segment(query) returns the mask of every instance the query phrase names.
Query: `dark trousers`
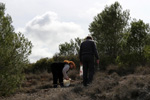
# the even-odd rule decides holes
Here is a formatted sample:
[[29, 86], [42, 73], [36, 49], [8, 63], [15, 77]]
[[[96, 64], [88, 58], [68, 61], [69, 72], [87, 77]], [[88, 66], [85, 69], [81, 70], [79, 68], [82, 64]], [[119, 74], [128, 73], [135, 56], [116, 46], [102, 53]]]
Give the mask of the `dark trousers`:
[[60, 82], [58, 83], [63, 84], [63, 76], [62, 72], [63, 66], [61, 64], [57, 63], [53, 63], [51, 66], [53, 77], [53, 84], [56, 85], [57, 85], [58, 79], [59, 81]]
[[87, 84], [92, 82], [94, 73], [94, 56], [92, 55], [84, 55], [82, 56], [83, 70], [83, 85], [86, 86]]

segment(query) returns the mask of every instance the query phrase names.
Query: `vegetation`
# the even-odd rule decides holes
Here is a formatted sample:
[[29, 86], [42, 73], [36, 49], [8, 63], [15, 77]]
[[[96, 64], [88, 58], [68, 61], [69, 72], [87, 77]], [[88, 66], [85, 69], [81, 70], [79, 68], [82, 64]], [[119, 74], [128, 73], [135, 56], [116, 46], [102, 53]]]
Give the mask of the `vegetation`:
[[142, 20], [133, 20], [131, 23], [131, 27], [128, 28], [129, 31], [124, 35], [124, 41], [123, 39], [121, 46], [122, 44], [122, 50], [117, 59], [119, 64], [128, 66], [132, 66], [133, 67], [143, 65], [143, 66], [147, 63], [149, 62], [149, 52], [148, 47], [150, 46], [149, 44], [150, 40], [149, 35], [149, 24], [145, 24]]
[[128, 24], [129, 16], [129, 12], [128, 10], [124, 11], [122, 11], [122, 9], [121, 5], [117, 2], [116, 2], [110, 6], [106, 6], [104, 10], [96, 16], [94, 17], [94, 21], [90, 24], [89, 29], [89, 30], [91, 33], [91, 34], [95, 40], [96, 42], [97, 40], [97, 46], [100, 57], [101, 65], [102, 63], [104, 67], [105, 66], [113, 63], [114, 64], [115, 64], [115, 60], [118, 55], [119, 55], [121, 47], [120, 42], [121, 42], [123, 33], [125, 29]]
[[65, 42], [64, 44], [60, 44], [59, 47], [59, 52], [60, 50], [59, 55], [59, 56], [63, 56], [74, 55], [79, 55], [79, 53], [80, 45], [83, 40], [79, 38], [75, 38], [75, 40], [74, 42], [71, 38], [70, 43]]
[[[94, 82], [87, 88], [83, 87], [80, 83], [82, 83], [81, 77], [78, 77], [79, 67], [71, 72], [70, 75], [72, 79], [77, 81], [77, 83], [74, 83], [74, 87], [69, 88], [68, 91], [59, 93], [59, 96], [52, 96], [52, 100], [57, 99], [65, 100], [69, 100], [75, 98], [82, 100], [88, 99], [99, 100], [99, 99], [104, 100], [141, 100], [141, 99], [148, 100], [150, 99], [149, 90], [150, 92], [149, 86], [150, 80], [149, 82], [150, 77], [148, 76], [150, 71], [149, 65], [150, 59], [150, 29], [149, 24], [145, 23], [141, 20], [131, 19], [130, 16], [129, 10], [125, 10], [123, 11], [121, 6], [117, 1], [113, 4], [105, 7], [103, 11], [95, 16], [93, 22], [91, 22], [89, 26], [89, 30], [91, 34], [96, 42], [97, 47], [100, 58], [100, 66], [102, 70], [96, 73]], [[11, 26], [12, 21], [11, 17], [8, 15], [5, 16], [5, 5], [1, 3], [0, 6], [0, 96], [5, 96], [14, 92], [19, 88], [22, 82], [22, 88], [19, 92], [32, 93], [38, 92], [38, 89], [49, 89], [49, 94], [55, 94], [51, 91], [51, 87], [52, 78], [50, 64], [56, 61], [63, 61], [67, 59], [75, 62], [77, 67], [80, 64], [78, 56], [81, 42], [85, 40], [79, 38], [71, 39], [69, 43], [67, 42], [63, 43], [59, 45], [59, 53], [57, 53], [51, 58], [44, 58], [40, 59], [35, 63], [28, 63], [28, 57], [31, 53], [32, 43], [26, 39], [23, 34], [19, 33], [15, 33], [12, 24]], [[26, 74], [26, 80], [23, 81], [24, 75], [22, 74]], [[34, 97], [30, 99], [35, 99]]]
[[60, 88], [62, 87], [54, 88], [52, 88], [52, 74], [50, 73], [45, 72], [38, 74], [39, 75], [35, 74], [29, 73], [31, 74], [26, 75], [26, 80], [23, 82], [22, 87], [17, 93], [9, 97], [1, 98], [0, 96], [0, 100], [34, 100], [38, 98], [38, 100], [43, 100], [43, 98], [47, 100], [69, 100], [75, 98], [73, 99], [82, 100], [149, 100], [150, 96], [149, 92], [150, 90], [149, 86], [150, 80], [150, 68], [148, 67], [145, 68], [141, 67], [136, 68], [136, 70], [134, 74], [125, 75], [118, 74], [118, 70], [116, 66], [109, 66], [109, 68], [105, 71], [97, 72], [94, 76], [94, 78], [93, 83], [86, 87], [85, 88], [82, 84], [82, 78], [78, 76], [78, 72], [75, 71], [77, 70], [73, 70], [69, 71], [69, 75], [72, 79], [71, 84], [69, 87]]
[[15, 33], [14, 30], [13, 26], [11, 25], [12, 21], [11, 17], [8, 15], [5, 16], [5, 12], [4, 14], [5, 9], [5, 5], [1, 3], [0, 4], [0, 96], [5, 95], [7, 95], [14, 92], [20, 85], [23, 79], [23, 73], [22, 73], [24, 69], [27, 65], [28, 64], [28, 60], [27, 58], [28, 56], [31, 52], [32, 45], [31, 42], [26, 39], [23, 34], [19, 33]]

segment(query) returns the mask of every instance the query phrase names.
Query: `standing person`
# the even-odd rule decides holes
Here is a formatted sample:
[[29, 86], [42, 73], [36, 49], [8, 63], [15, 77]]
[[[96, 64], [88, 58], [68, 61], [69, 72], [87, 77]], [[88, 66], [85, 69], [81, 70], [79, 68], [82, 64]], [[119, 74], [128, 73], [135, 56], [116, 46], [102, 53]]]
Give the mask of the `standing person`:
[[69, 70], [70, 69], [76, 68], [76, 66], [74, 62], [73, 61], [65, 60], [63, 61], [65, 62], [56, 62], [51, 64], [51, 66], [53, 77], [53, 87], [56, 88], [57, 88], [57, 84], [58, 86], [57, 82], [59, 79], [59, 83], [61, 87], [64, 87], [63, 80], [63, 78], [67, 80], [69, 80], [69, 78], [67, 74], [67, 73]]
[[80, 65], [83, 65], [83, 85], [86, 86], [92, 82], [94, 73], [94, 56], [96, 57], [97, 63], [98, 65], [99, 63], [99, 58], [96, 46], [91, 36], [87, 36], [85, 41], [82, 42], [80, 46], [80, 50], [79, 54], [80, 60]]

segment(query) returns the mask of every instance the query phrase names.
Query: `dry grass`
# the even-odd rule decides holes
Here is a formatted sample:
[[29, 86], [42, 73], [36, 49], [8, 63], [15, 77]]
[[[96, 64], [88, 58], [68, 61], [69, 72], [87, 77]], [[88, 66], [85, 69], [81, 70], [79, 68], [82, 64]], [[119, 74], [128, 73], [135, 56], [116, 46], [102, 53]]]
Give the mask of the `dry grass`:
[[19, 92], [28, 93], [32, 93], [36, 92], [40, 89], [45, 89], [53, 87], [52, 86], [52, 74], [50, 74], [46, 72], [39, 74], [33, 74], [31, 73], [26, 75], [26, 80], [23, 82], [22, 87], [19, 91]]
[[76, 70], [71, 70], [68, 72], [68, 76], [73, 80], [77, 80], [76, 79], [79, 74], [80, 73]]
[[[71, 83], [70, 87], [60, 88], [52, 88], [52, 75], [46, 72], [41, 74], [35, 75], [37, 74], [31, 74], [27, 75], [26, 80], [23, 84], [23, 86], [21, 90], [17, 93], [16, 94], [6, 98], [0, 98], [0, 100], [150, 100], [150, 81], [149, 68], [148, 66], [145, 70], [144, 67], [138, 68], [140, 69], [136, 69], [135, 74], [128, 74], [130, 75], [121, 76], [115, 71], [111, 72], [110, 74], [108, 70], [105, 72], [97, 72], [94, 77], [93, 83], [86, 87], [85, 88], [82, 84], [82, 78], [79, 78], [78, 73], [78, 71], [73, 70], [69, 72], [70, 77], [75, 80]], [[108, 69], [112, 71], [113, 68]]]
[[135, 73], [136, 74], [138, 74], [141, 75], [139, 74], [144, 75], [150, 74], [150, 66], [142, 67], [144, 66], [140, 66], [136, 68]]

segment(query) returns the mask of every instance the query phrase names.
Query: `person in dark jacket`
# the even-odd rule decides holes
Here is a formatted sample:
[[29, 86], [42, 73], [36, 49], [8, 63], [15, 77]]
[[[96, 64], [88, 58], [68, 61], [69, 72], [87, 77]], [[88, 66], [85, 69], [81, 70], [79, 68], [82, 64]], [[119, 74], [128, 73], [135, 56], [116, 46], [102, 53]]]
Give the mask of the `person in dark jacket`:
[[95, 43], [92, 38], [91, 36], [87, 36], [85, 41], [82, 42], [80, 46], [79, 56], [80, 58], [80, 65], [83, 65], [83, 85], [86, 86], [92, 82], [94, 73], [94, 55], [96, 58], [96, 60], [99, 65], [99, 58], [97, 50]]
[[57, 81], [58, 83], [58, 79], [59, 81], [60, 86], [63, 87], [64, 87], [63, 80], [63, 78], [67, 80], [69, 80], [69, 78], [67, 74], [67, 73], [69, 70], [70, 69], [76, 68], [75, 63], [73, 61], [65, 60], [63, 61], [65, 62], [55, 62], [51, 64], [51, 66], [53, 77], [53, 87], [56, 88], [57, 88], [58, 84]]

